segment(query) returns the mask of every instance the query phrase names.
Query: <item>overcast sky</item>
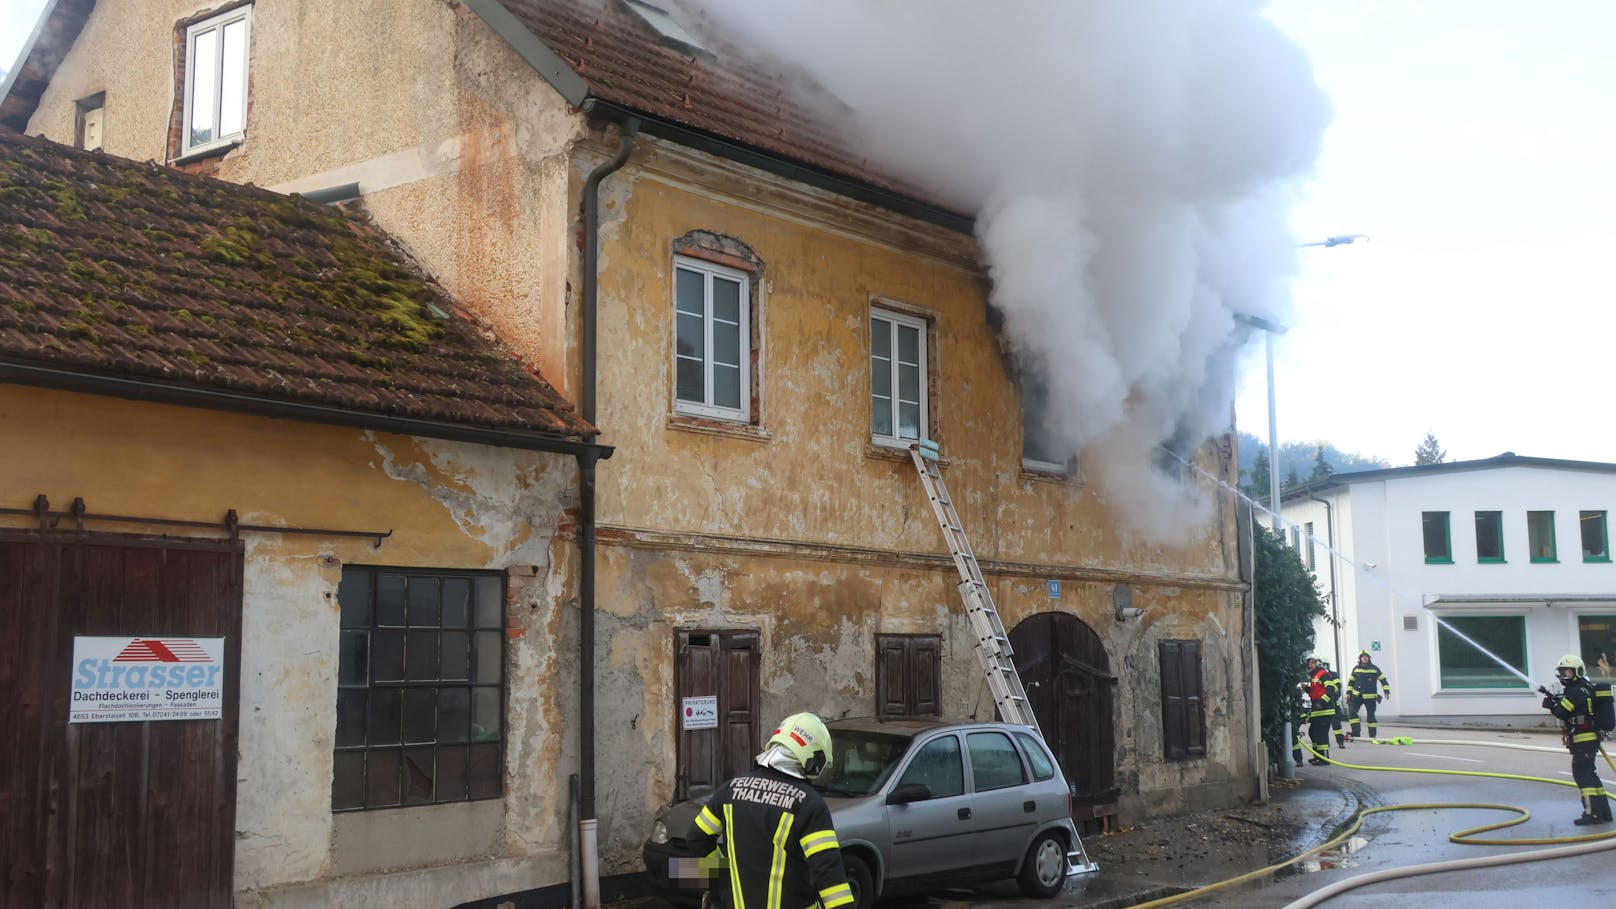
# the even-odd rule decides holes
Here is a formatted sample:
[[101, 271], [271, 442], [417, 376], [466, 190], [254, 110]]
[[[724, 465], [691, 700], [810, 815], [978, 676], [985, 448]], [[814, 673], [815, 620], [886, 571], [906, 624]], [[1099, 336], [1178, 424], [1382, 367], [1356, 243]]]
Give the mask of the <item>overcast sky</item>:
[[[1507, 0], [1273, 0], [1269, 14], [1308, 51], [1336, 110], [1317, 171], [1292, 219], [1299, 242], [1352, 232], [1370, 235], [1368, 244], [1303, 250], [1291, 330], [1276, 343], [1279, 440], [1326, 440], [1343, 449], [1406, 465], [1426, 431], [1434, 432], [1453, 460], [1486, 457], [1508, 450], [1533, 456], [1616, 461], [1616, 413], [1610, 402], [1612, 339], [1616, 339], [1616, 283], [1606, 262], [1616, 261], [1616, 53], [1616, 2], [1585, 0], [1530, 4]], [[1267, 438], [1266, 386], [1260, 345], [1247, 360], [1236, 408], [1240, 428]], [[0, 66], [10, 68], [32, 28], [44, 0], [0, 0]]]

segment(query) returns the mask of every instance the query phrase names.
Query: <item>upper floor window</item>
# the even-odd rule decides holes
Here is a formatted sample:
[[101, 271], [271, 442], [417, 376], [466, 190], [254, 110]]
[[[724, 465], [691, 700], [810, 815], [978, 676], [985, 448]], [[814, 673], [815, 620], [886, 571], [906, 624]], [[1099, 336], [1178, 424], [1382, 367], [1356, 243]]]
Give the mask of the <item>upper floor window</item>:
[[1426, 563], [1452, 563], [1452, 555], [1449, 518], [1449, 512], [1441, 512], [1427, 511], [1422, 513], [1422, 527], [1425, 559]]
[[872, 307], [870, 345], [871, 381], [871, 433], [876, 444], [906, 446], [925, 437], [928, 424], [928, 326], [924, 319]]
[[1553, 511], [1527, 511], [1529, 558], [1531, 562], [1557, 562], [1557, 551]]
[[1478, 562], [1500, 563], [1505, 561], [1503, 544], [1502, 511], [1477, 511], [1475, 515], [1476, 543]]
[[745, 422], [751, 419], [751, 373], [750, 277], [745, 272], [685, 257], [675, 258], [676, 410], [681, 413]]
[[1306, 522], [1304, 534], [1306, 541], [1306, 564], [1309, 570], [1316, 570], [1316, 549], [1313, 522]]
[[244, 132], [247, 104], [249, 29], [251, 5], [241, 7], [191, 25], [186, 30], [186, 55], [182, 155], [225, 145], [240, 138]]
[[1024, 469], [1046, 473], [1069, 473], [1073, 461], [1072, 452], [1065, 450], [1049, 420], [1049, 391], [1047, 382], [1033, 370], [1023, 369], [1020, 375], [1021, 409], [1023, 435], [1022, 446], [1022, 464]]
[[100, 92], [79, 100], [75, 105], [75, 147], [86, 150], [96, 150], [102, 148], [104, 143], [105, 109], [105, 92]]
[[1585, 511], [1579, 513], [1583, 561], [1588, 562], [1607, 562], [1611, 560], [1608, 544], [1607, 511], [1597, 511]]

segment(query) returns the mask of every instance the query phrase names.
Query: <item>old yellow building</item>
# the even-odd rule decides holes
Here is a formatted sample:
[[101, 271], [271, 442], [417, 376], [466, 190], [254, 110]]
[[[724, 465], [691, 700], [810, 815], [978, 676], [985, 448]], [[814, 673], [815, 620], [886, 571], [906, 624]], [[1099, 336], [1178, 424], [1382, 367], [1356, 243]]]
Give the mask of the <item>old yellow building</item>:
[[[969, 218], [871, 172], [826, 123], [784, 98], [768, 73], [679, 44], [619, 0], [601, 6], [558, 0], [399, 0], [352, 3], [275, 0], [220, 6], [177, 0], [59, 1], [0, 104], [0, 122], [60, 141], [316, 198], [355, 198], [436, 280], [579, 408], [616, 454], [595, 468], [563, 527], [529, 528], [523, 491], [542, 485], [547, 500], [578, 487], [565, 459], [500, 464], [501, 487], [464, 479], [473, 456], [444, 454], [419, 441], [335, 432], [354, 464], [380, 464], [370, 482], [407, 484], [430, 532], [395, 559], [352, 545], [283, 544], [328, 566], [305, 589], [315, 605], [335, 596], [344, 566], [471, 564], [535, 580], [511, 608], [502, 790], [483, 802], [379, 811], [392, 803], [333, 806], [338, 624], [332, 616], [277, 615], [267, 632], [288, 652], [306, 643], [314, 656], [306, 678], [242, 673], [242, 741], [293, 738], [266, 761], [243, 749], [234, 886], [240, 904], [434, 904], [528, 891], [534, 905], [564, 905], [569, 872], [568, 775], [579, 773], [584, 852], [594, 836], [607, 881], [638, 873], [639, 845], [656, 808], [735, 771], [783, 714], [989, 716], [993, 710], [954, 585], [959, 582], [906, 449], [918, 437], [940, 443], [946, 478], [1013, 641], [1044, 730], [1074, 785], [1079, 822], [1126, 821], [1253, 796], [1266, 763], [1256, 740], [1251, 633], [1232, 497], [1172, 546], [1129, 534], [1081, 468], [1027, 457], [1022, 388], [997, 327]], [[339, 488], [311, 483], [273, 509], [286, 522], [395, 528], [406, 518], [355, 511]], [[182, 437], [222, 435], [180, 422], [240, 420], [178, 411], [149, 443], [153, 459]], [[718, 695], [721, 731], [682, 728], [684, 698]], [[193, 467], [148, 474], [124, 509], [146, 508]], [[3, 485], [7, 499], [76, 486], [49, 472]], [[1226, 440], [1199, 449], [1199, 466], [1231, 483], [1235, 470]], [[269, 446], [249, 445], [266, 470], [297, 472]], [[457, 463], [453, 493], [432, 480], [444, 459]]]

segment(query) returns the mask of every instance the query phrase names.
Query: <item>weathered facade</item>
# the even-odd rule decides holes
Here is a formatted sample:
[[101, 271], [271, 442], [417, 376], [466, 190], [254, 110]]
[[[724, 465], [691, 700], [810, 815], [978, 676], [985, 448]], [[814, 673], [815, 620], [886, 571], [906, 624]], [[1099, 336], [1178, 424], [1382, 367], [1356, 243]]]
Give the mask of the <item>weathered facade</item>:
[[[616, 2], [582, 14], [569, 3], [259, 1], [252, 4], [247, 122], [238, 142], [194, 157], [175, 145], [187, 25], [225, 10], [182, 0], [100, 0], [27, 113], [27, 131], [73, 142], [79, 101], [105, 91], [104, 148], [111, 154], [164, 161], [283, 191], [310, 192], [355, 182], [367, 209], [454, 295], [575, 401], [617, 453], [599, 468], [594, 750], [602, 873], [636, 873], [639, 844], [656, 807], [743, 762], [781, 714], [806, 708], [831, 717], [906, 710], [877, 663], [884, 647], [921, 642], [904, 660], [937, 660], [940, 712], [950, 716], [992, 713], [950, 561], [899, 434], [883, 437], [871, 427], [878, 339], [908, 326], [921, 347], [921, 434], [942, 444], [944, 473], [1008, 629], [1055, 621], [1086, 648], [1080, 661], [1055, 649], [1043, 671], [1073, 700], [1099, 706], [1103, 729], [1046, 727], [1062, 753], [1097, 769], [1095, 779], [1076, 779], [1080, 817], [1130, 819], [1241, 799], [1258, 791], [1250, 637], [1233, 499], [1221, 495], [1211, 518], [1168, 547], [1129, 534], [1082, 470], [1030, 469], [1024, 461], [1020, 386], [987, 304], [988, 284], [966, 219], [849, 172], [842, 157], [781, 146], [803, 129], [786, 101], [769, 98], [783, 128], [744, 136], [697, 123], [711, 92], [739, 90], [721, 76], [732, 60], [672, 52]], [[374, 460], [439, 523], [405, 564], [442, 564], [434, 545], [488, 567], [538, 566], [525, 638], [513, 638], [506, 796], [478, 837], [450, 835], [444, 807], [330, 816], [332, 704], [319, 705], [316, 678], [302, 716], [260, 720], [279, 693], [243, 672], [242, 740], [297, 729], [285, 758], [242, 782], [236, 888], [242, 901], [431, 904], [565, 883], [566, 809], [556, 783], [579, 767], [568, 601], [577, 577], [553, 529], [514, 539], [484, 531], [482, 522], [526, 511], [469, 481], [462, 505], [433, 513], [432, 454], [381, 439], [353, 438], [351, 458]], [[740, 363], [699, 351], [709, 391], [717, 368], [737, 366], [742, 393], [736, 406], [693, 406], [676, 347], [682, 275], [738, 288]], [[682, 95], [601, 76], [619, 58], [654, 68], [694, 85]], [[311, 646], [328, 677], [335, 672], [335, 626], [296, 627], [289, 612], [273, 627]], [[717, 694], [725, 733], [682, 731], [682, 698]], [[494, 858], [495, 875], [413, 844], [427, 830]], [[589, 268], [591, 175], [623, 150], [627, 159], [598, 185], [598, 268]], [[503, 488], [568, 488], [559, 474], [510, 463]], [[1207, 472], [1234, 480], [1227, 446], [1206, 445], [1196, 457]], [[349, 824], [372, 824], [368, 864], [351, 860]], [[375, 561], [359, 544], [330, 554], [332, 567]], [[1119, 620], [1119, 584], [1143, 614]], [[340, 513], [356, 523], [395, 526], [383, 515]], [[597, 341], [591, 376], [586, 331], [592, 308]], [[1165, 693], [1162, 659], [1176, 661]]]

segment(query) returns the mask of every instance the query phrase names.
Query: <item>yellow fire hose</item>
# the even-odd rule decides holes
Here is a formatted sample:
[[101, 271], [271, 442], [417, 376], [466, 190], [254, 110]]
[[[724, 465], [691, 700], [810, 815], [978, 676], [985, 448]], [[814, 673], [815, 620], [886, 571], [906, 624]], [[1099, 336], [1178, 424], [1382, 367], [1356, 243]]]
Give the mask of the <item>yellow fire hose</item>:
[[[1559, 845], [1563, 848], [1531, 851], [1391, 869], [1342, 881], [1293, 902], [1285, 909], [1305, 909], [1346, 890], [1384, 880], [1427, 873], [1563, 857], [1616, 847], [1616, 831], [1563, 837], [1505, 839], [1480, 837], [1475, 835], [1518, 825], [1531, 818], [1529, 810], [1517, 806], [1489, 803], [1412, 803], [1361, 809], [1343, 831], [1322, 844], [1276, 864], [1192, 890], [1137, 905], [1133, 909], [1152, 909], [1186, 902], [1265, 877], [1343, 843], [1357, 833], [1369, 815], [1397, 811], [1443, 809], [1485, 809], [1516, 813], [1515, 818], [1458, 831], [1449, 835], [1450, 842], [1474, 845]], [[1552, 778], [1492, 772], [1364, 765], [1336, 761], [1320, 753], [1299, 737], [1297, 744], [1315, 757], [1347, 769], [1409, 772], [1522, 780], [1574, 787], [1576, 783]], [[1410, 737], [1365, 740], [1375, 744], [1437, 744], [1437, 740], [1416, 740]], [[1484, 742], [1443, 742], [1447, 744], [1492, 745]], [[1610, 764], [1611, 759], [1601, 746], [1600, 752]]]

